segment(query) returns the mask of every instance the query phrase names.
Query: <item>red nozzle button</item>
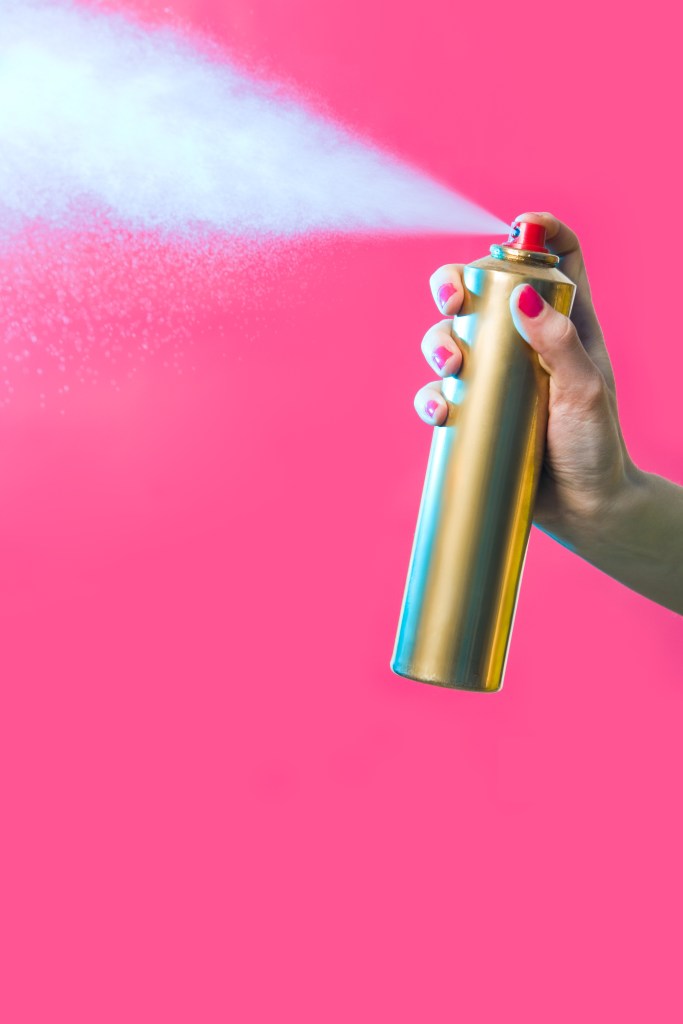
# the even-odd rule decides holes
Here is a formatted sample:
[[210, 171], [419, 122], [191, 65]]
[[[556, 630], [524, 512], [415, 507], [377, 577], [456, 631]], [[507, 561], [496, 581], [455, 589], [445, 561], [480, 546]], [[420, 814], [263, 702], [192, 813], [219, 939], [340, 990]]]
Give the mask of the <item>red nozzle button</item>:
[[536, 252], [550, 252], [545, 245], [546, 228], [542, 225], [524, 222], [513, 222], [508, 240], [504, 244], [511, 248]]

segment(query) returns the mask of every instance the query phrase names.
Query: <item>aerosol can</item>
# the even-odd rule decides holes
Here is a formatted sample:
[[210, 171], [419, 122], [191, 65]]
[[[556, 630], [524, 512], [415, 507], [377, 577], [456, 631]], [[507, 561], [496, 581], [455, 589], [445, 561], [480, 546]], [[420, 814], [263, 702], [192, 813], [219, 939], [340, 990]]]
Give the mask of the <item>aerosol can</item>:
[[502, 688], [544, 454], [548, 414], [549, 378], [534, 351], [516, 330], [510, 311], [510, 295], [517, 285], [530, 283], [549, 304], [569, 316], [577, 286], [558, 269], [559, 257], [546, 248], [544, 226], [514, 222], [506, 242], [490, 246], [490, 255], [465, 266], [463, 276], [465, 295], [459, 315], [454, 318], [453, 337], [464, 355], [460, 373], [442, 380], [442, 392], [449, 409], [447, 421], [434, 429], [391, 668], [398, 675], [444, 687], [494, 693]]

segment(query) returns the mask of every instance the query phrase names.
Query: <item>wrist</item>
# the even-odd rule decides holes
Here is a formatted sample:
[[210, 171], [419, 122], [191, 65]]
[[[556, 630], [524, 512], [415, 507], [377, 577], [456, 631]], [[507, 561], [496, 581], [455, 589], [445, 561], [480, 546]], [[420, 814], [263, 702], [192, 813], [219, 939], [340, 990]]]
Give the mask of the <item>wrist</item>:
[[629, 461], [623, 481], [601, 513], [572, 532], [571, 543], [575, 553], [603, 572], [642, 595], [683, 615], [683, 488], [659, 475], [641, 470]]
[[612, 485], [609, 492], [588, 514], [584, 512], [580, 517], [574, 516], [567, 526], [567, 538], [573, 550], [582, 557], [600, 568], [605, 552], [612, 552], [623, 548], [630, 549], [637, 529], [636, 525], [644, 504], [649, 500], [649, 476], [628, 459], [618, 482]]
[[618, 486], [612, 493], [600, 512], [593, 517], [586, 530], [587, 538], [594, 543], [613, 546], [621, 541], [631, 546], [638, 522], [645, 506], [651, 499], [651, 475], [638, 467], [629, 459], [624, 468], [624, 472]]

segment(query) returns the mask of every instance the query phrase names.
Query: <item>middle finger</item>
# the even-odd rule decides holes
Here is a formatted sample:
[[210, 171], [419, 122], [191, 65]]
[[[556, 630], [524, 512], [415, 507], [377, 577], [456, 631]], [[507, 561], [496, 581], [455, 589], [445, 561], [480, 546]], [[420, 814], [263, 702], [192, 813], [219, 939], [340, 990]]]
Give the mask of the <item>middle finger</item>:
[[425, 334], [421, 343], [421, 349], [428, 363], [435, 370], [443, 377], [454, 375], [461, 369], [463, 361], [463, 353], [453, 336], [452, 329], [453, 320], [443, 320], [431, 327]]

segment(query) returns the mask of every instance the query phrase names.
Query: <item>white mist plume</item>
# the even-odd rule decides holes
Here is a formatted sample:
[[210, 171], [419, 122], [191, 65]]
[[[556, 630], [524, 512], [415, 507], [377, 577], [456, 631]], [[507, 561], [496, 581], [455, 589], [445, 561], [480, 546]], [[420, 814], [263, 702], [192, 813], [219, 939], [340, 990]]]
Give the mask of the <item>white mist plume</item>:
[[166, 30], [145, 30], [117, 15], [95, 13], [69, 3], [49, 3], [44, 0], [0, 0], [0, 225], [13, 226], [35, 218], [59, 225], [71, 224], [85, 208], [98, 209], [125, 226], [183, 232], [199, 227], [243, 235], [289, 235], [315, 231], [428, 231], [497, 234], [508, 232], [507, 224], [417, 171], [241, 74], [227, 64], [212, 62], [176, 34]]

